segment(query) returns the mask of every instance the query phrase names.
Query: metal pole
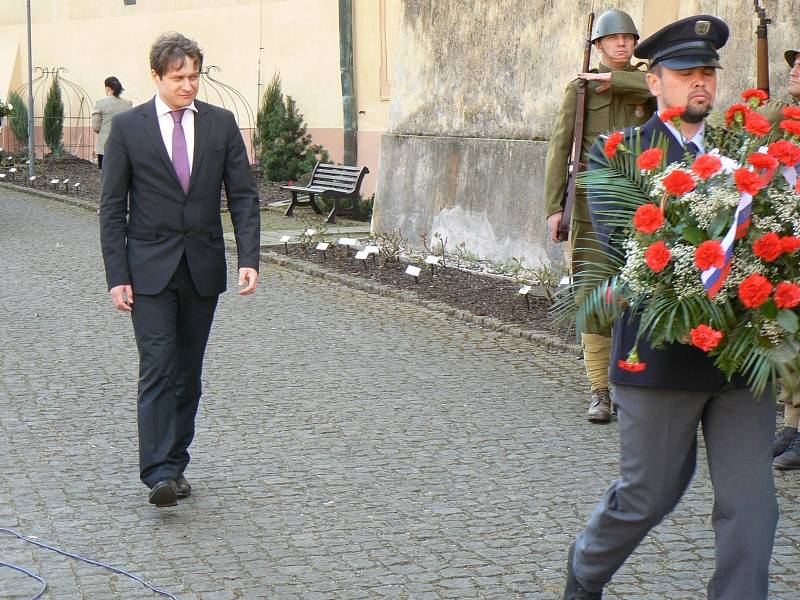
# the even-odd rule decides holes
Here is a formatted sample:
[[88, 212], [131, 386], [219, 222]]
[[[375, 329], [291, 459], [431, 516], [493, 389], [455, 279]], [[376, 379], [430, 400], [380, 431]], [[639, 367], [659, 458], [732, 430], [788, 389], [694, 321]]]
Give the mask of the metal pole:
[[339, 0], [340, 65], [343, 111], [344, 147], [343, 164], [351, 166], [356, 165], [357, 157], [357, 106], [356, 101], [353, 68], [353, 33], [352, 0]]
[[30, 177], [35, 175], [34, 133], [34, 107], [33, 94], [32, 37], [31, 0], [27, 0], [27, 25], [28, 47], [28, 76], [29, 86], [28, 109], [28, 145], [29, 167], [28, 171]]

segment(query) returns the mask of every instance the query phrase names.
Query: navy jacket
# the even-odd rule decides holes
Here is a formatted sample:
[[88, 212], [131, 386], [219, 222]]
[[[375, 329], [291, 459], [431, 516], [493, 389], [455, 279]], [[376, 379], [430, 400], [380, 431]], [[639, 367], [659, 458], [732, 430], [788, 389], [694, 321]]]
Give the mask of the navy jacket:
[[[638, 350], [640, 361], [646, 363], [646, 370], [639, 372], [631, 372], [618, 368], [617, 361], [626, 359], [635, 342], [639, 324], [638, 319], [627, 310], [614, 324], [612, 331], [612, 343], [610, 381], [616, 384], [647, 387], [712, 392], [726, 389], [747, 387], [744, 379], [736, 375], [730, 383], [723, 372], [716, 368], [705, 352], [688, 344], [667, 344], [657, 349], [650, 346], [647, 339], [639, 339]], [[631, 140], [639, 129], [642, 150], [656, 145], [661, 137], [667, 140], [667, 164], [681, 160], [685, 151], [683, 147], [661, 121], [655, 113], [648, 122], [638, 128], [629, 128], [624, 132], [625, 140]], [[589, 189], [589, 200], [590, 212], [595, 230], [602, 241], [613, 243], [612, 230], [604, 220], [602, 211], [609, 208], [602, 203], [609, 200], [595, 194]], [[589, 170], [603, 168], [597, 157], [604, 153], [602, 139], [595, 144], [589, 155]]]

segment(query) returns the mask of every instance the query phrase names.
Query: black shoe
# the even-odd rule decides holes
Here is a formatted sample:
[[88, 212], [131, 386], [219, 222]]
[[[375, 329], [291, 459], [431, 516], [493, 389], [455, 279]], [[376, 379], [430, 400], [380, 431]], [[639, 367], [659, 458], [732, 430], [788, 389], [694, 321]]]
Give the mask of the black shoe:
[[568, 554], [567, 571], [567, 581], [565, 590], [563, 600], [602, 600], [602, 591], [598, 592], [591, 592], [582, 587], [575, 577], [572, 566], [573, 562], [575, 542], [570, 545]]
[[160, 508], [173, 506], [177, 506], [177, 488], [175, 480], [171, 479], [165, 479], [157, 482], [151, 490], [149, 496], [149, 502]]
[[191, 485], [182, 473], [177, 476], [176, 485], [177, 489], [176, 496], [179, 499], [185, 499], [191, 495]]
[[773, 465], [776, 469], [783, 470], [795, 470], [800, 469], [800, 433], [797, 433], [792, 440], [786, 451], [774, 458]]
[[791, 444], [793, 439], [798, 433], [798, 429], [791, 427], [784, 427], [777, 431], [774, 439], [773, 456], [776, 457], [786, 452]]

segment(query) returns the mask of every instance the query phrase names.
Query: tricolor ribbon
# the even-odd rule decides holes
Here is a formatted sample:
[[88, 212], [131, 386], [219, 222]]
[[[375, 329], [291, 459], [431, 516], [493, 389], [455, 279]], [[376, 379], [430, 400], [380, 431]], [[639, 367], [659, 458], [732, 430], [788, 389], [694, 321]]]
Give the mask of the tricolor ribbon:
[[[751, 222], [752, 202], [752, 195], [741, 191], [740, 200], [735, 212], [733, 222], [731, 226], [721, 242], [724, 256], [723, 265], [719, 267], [711, 267], [701, 272], [701, 279], [708, 297], [712, 298], [719, 292], [731, 270], [731, 266], [734, 242], [747, 234]], [[794, 188], [797, 181], [797, 173], [793, 167], [783, 167], [782, 173], [786, 181]], [[762, 185], [766, 186], [774, 174], [775, 170], [768, 170], [762, 176]]]

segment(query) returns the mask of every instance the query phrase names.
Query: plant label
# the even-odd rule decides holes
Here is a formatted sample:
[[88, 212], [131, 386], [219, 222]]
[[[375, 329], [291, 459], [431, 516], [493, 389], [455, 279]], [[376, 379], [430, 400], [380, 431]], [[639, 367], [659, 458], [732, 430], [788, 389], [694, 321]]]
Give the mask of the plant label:
[[518, 290], [518, 294], [522, 295], [526, 295], [531, 291], [531, 287], [530, 285], [526, 285], [524, 286], [523, 286]]
[[6, 174], [0, 174], [0, 179], [4, 179], [6, 176]]
[[67, 184], [68, 184], [70, 180], [71, 179], [68, 178], [64, 179], [62, 183], [66, 185]]
[[290, 241], [291, 237], [290, 235], [285, 235], [280, 238], [280, 242], [285, 244], [286, 243], [289, 241]]
[[440, 257], [438, 256], [432, 255], [428, 255], [425, 259], [425, 263], [429, 265], [438, 265], [440, 262]]
[[36, 180], [37, 176], [30, 176], [28, 180], [32, 182]]
[[365, 260], [368, 258], [369, 254], [366, 250], [360, 250], [362, 251], [357, 252], [355, 256], [356, 259], [361, 260]]
[[410, 265], [405, 269], [405, 274], [415, 277], [419, 277], [419, 276], [421, 272], [421, 268], [416, 266]]
[[12, 173], [16, 173], [17, 171], [17, 169], [12, 167], [12, 168], [9, 169], [9, 172]]
[[364, 250], [369, 254], [373, 254], [378, 255], [379, 253], [379, 247], [374, 245], [367, 245]]
[[312, 236], [318, 232], [314, 229], [310, 228], [308, 229], [306, 229], [304, 233], [307, 236]]
[[563, 277], [562, 277], [559, 283], [559, 285], [563, 285], [565, 286], [570, 284], [570, 280], [569, 276], [565, 276]]
[[352, 238], [346, 238], [342, 237], [344, 238], [339, 238], [338, 242], [336, 242], [340, 245], [347, 246], [353, 246], [357, 244], [357, 240]]
[[59, 183], [61, 182], [57, 179], [52, 179], [49, 183], [54, 185]]
[[326, 242], [321, 242], [316, 246], [316, 250], [320, 251], [324, 251], [327, 250], [330, 244]]

